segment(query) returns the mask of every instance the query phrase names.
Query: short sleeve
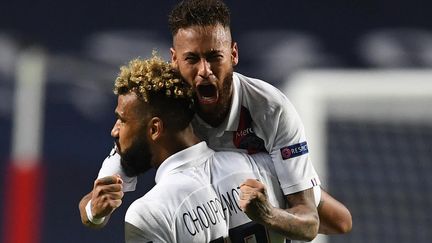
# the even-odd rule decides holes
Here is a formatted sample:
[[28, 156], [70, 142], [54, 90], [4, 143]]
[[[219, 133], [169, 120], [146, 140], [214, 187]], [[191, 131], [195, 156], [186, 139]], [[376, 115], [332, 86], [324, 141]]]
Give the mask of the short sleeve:
[[272, 142], [269, 148], [270, 154], [274, 163], [279, 182], [285, 195], [308, 189], [320, 185], [320, 181], [310, 159], [308, 146], [303, 125], [296, 111], [287, 98], [282, 95], [281, 107], [277, 108], [275, 114], [277, 123], [274, 124], [272, 133], [269, 137]]
[[[274, 87], [261, 82], [254, 82], [255, 88], [251, 89], [245, 94], [246, 104], [252, 116], [253, 123], [253, 127], [256, 132], [257, 136], [263, 139], [266, 149], [269, 153], [273, 162], [278, 180], [285, 195], [308, 189], [321, 184], [309, 156], [309, 151], [303, 124], [297, 112], [292, 104], [284, 94]], [[246, 97], [254, 97], [253, 99]]]

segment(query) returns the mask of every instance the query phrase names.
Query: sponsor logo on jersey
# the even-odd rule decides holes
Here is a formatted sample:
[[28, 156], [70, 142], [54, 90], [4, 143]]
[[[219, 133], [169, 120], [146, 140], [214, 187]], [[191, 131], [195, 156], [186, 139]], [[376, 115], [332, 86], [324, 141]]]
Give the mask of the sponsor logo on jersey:
[[284, 147], [280, 149], [282, 157], [284, 160], [292, 158], [308, 153], [308, 149], [307, 142], [303, 142], [301, 143], [295, 144], [290, 146]]
[[267, 152], [265, 148], [263, 139], [259, 138], [255, 133], [252, 127], [252, 118], [250, 114], [249, 110], [242, 106], [241, 109], [239, 123], [237, 130], [233, 135], [233, 142], [236, 148], [244, 149], [247, 150], [248, 154], [252, 154], [260, 152]]

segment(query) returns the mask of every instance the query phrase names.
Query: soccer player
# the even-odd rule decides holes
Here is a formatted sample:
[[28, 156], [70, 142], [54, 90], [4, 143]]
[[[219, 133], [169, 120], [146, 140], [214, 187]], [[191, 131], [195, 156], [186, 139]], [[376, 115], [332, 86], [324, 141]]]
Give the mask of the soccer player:
[[130, 168], [143, 172], [152, 167], [157, 168], [156, 185], [143, 197], [135, 201], [127, 211], [125, 228], [126, 242], [223, 242], [228, 235], [227, 224], [222, 209], [214, 208], [212, 212], [219, 219], [199, 229], [193, 228], [197, 215], [192, 215], [199, 209], [198, 216], [206, 215], [202, 208], [207, 204], [214, 202], [218, 197], [210, 182], [207, 162], [213, 153], [194, 135], [190, 123], [194, 114], [191, 100], [192, 95], [189, 86], [177, 77], [168, 64], [155, 57], [146, 61], [137, 60], [131, 61], [128, 67], [123, 66], [120, 73], [115, 82], [114, 92], [118, 95], [118, 104], [115, 111], [117, 118], [111, 134], [115, 140], [117, 151], [121, 156], [122, 163]]
[[[127, 211], [125, 218], [126, 243], [143, 242], [224, 242], [228, 234], [228, 225], [230, 242], [243, 242], [247, 239], [257, 242], [285, 242], [286, 237], [304, 240], [314, 239], [318, 229], [318, 217], [314, 202], [294, 202], [291, 208], [296, 214], [279, 209], [286, 205], [275, 174], [275, 170], [270, 155], [261, 153], [250, 156], [239, 152], [214, 152], [194, 134], [191, 123], [194, 114], [192, 93], [190, 88], [170, 66], [157, 57], [147, 60], [134, 60], [121, 68], [121, 72], [115, 82], [114, 92], [118, 95], [118, 104], [115, 111], [117, 119], [111, 134], [115, 140], [117, 150], [121, 157], [122, 165], [137, 173], [144, 172], [151, 167], [157, 168], [156, 179], [156, 186], [141, 198], [133, 202]], [[282, 227], [267, 222], [253, 223], [242, 210], [249, 210], [255, 214], [271, 214], [283, 223]], [[262, 191], [262, 197], [259, 204], [261, 208], [255, 208], [254, 193], [250, 188], [265, 185], [269, 192]]]
[[[197, 114], [192, 122], [196, 134], [208, 143], [209, 147], [218, 151], [232, 150], [250, 153], [263, 152], [269, 153], [276, 169], [274, 174], [278, 179], [288, 205], [295, 201], [302, 200], [309, 202], [314, 200], [309, 191], [311, 187], [319, 188], [320, 182], [310, 161], [304, 128], [296, 111], [285, 95], [272, 86], [260, 80], [247, 77], [233, 71], [239, 60], [237, 43], [231, 39], [229, 8], [220, 0], [185, 0], [176, 5], [169, 16], [169, 22], [173, 36], [172, 63], [196, 92]], [[320, 233], [346, 233], [351, 230], [351, 215], [343, 205], [322, 190], [318, 209], [320, 220]], [[124, 191], [133, 190], [136, 183], [136, 178], [126, 176], [125, 170], [121, 171], [119, 156], [114, 155], [105, 161], [99, 174], [99, 178], [120, 173]], [[92, 199], [91, 206], [95, 215], [107, 215], [114, 210], [117, 204], [92, 205], [103, 195], [87, 194], [80, 203], [80, 211], [83, 212], [83, 208]], [[262, 187], [251, 186], [250, 189], [258, 193], [262, 192]], [[96, 183], [95, 190], [102, 186]], [[260, 222], [264, 218], [254, 218]]]

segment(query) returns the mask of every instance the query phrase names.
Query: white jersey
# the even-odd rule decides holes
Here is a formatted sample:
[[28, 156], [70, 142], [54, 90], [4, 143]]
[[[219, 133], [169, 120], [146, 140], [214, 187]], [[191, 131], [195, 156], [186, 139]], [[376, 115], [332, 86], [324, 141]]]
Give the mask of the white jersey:
[[[209, 147], [219, 151], [233, 150], [252, 153], [265, 151], [270, 154], [276, 170], [276, 176], [285, 195], [304, 190], [321, 184], [309, 157], [307, 143], [303, 125], [295, 109], [286, 96], [277, 89], [264, 81], [247, 77], [234, 72], [233, 77], [233, 99], [229, 115], [219, 127], [213, 128], [196, 116], [192, 123], [195, 131], [198, 136], [208, 143]], [[124, 191], [134, 190], [137, 181], [136, 178], [127, 178], [121, 170], [119, 156], [110, 156], [104, 162], [98, 178], [109, 175], [120, 174], [124, 181]]]
[[191, 243], [216, 242], [224, 242], [228, 235], [228, 228], [226, 218], [219, 199], [210, 182], [209, 171], [209, 162], [214, 156], [214, 151], [208, 148], [204, 141], [194, 146], [190, 147], [171, 156], [161, 164], [156, 173], [156, 185], [146, 194], [132, 203], [128, 209], [125, 218], [125, 239], [127, 243], [160, 242], [172, 243], [177, 242]]
[[240, 210], [239, 201], [240, 190], [239, 187], [246, 179], [257, 179], [266, 186], [267, 193], [269, 202], [276, 208], [286, 208], [284, 197], [279, 185], [275, 172], [274, 166], [270, 157], [267, 153], [259, 153], [252, 155], [248, 155], [244, 153], [232, 152], [216, 152], [213, 163], [210, 163], [212, 184], [219, 196], [225, 214], [229, 220], [229, 235], [232, 243], [255, 242], [260, 242], [264, 243], [269, 242], [277, 243], [290, 242], [284, 236], [270, 230], [248, 218], [247, 215]]
[[265, 152], [269, 153], [276, 169], [276, 176], [285, 195], [304, 190], [321, 184], [309, 157], [307, 143], [303, 125], [295, 109], [286, 96], [276, 88], [263, 81], [247, 77], [234, 72], [233, 79], [233, 98], [229, 114], [223, 123], [217, 128], [212, 127], [196, 116], [192, 123], [196, 134], [208, 143], [209, 147], [217, 151], [235, 150], [252, 154], [258, 152]]
[[251, 221], [241, 210], [238, 203], [240, 193], [239, 185], [247, 179], [257, 179], [266, 185], [269, 201], [274, 207], [285, 208], [284, 197], [274, 173], [274, 167], [269, 155], [263, 153], [252, 155], [235, 152], [215, 152], [207, 146], [205, 142], [200, 143], [171, 156], [160, 166], [156, 173], [156, 186], [144, 196], [132, 203], [125, 216], [125, 225], [126, 243], [146, 242], [223, 242], [229, 233], [230, 243], [245, 242], [265, 242], [282, 243], [287, 241], [284, 236], [267, 229], [261, 225]]
[[116, 175], [116, 174], [120, 175], [123, 181], [123, 190], [124, 192], [133, 191], [135, 190], [137, 181], [137, 177], [128, 177], [123, 170], [121, 164], [120, 159], [121, 159], [119, 154], [117, 153], [115, 148], [113, 148], [110, 153], [108, 157], [103, 161], [102, 166], [98, 174], [98, 179], [101, 178], [108, 176]]

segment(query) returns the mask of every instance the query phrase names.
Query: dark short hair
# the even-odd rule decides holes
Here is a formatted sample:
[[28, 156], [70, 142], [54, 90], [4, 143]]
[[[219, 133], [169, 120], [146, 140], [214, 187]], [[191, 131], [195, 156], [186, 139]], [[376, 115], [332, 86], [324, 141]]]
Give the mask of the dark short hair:
[[221, 24], [224, 27], [230, 27], [230, 12], [228, 8], [224, 2], [220, 0], [183, 0], [175, 6], [169, 15], [169, 26], [171, 30], [173, 36], [177, 33], [179, 29], [188, 27], [193, 26], [205, 26]]
[[154, 54], [152, 58], [148, 59], [135, 59], [129, 62], [128, 66], [121, 66], [119, 74], [115, 81], [114, 88], [115, 95], [124, 95], [133, 91], [142, 102], [148, 104], [146, 107], [151, 116], [156, 116], [162, 119], [167, 129], [173, 131], [178, 131], [187, 127], [190, 123], [195, 113], [192, 89], [188, 83], [184, 81], [178, 71], [172, 68], [170, 64]]

